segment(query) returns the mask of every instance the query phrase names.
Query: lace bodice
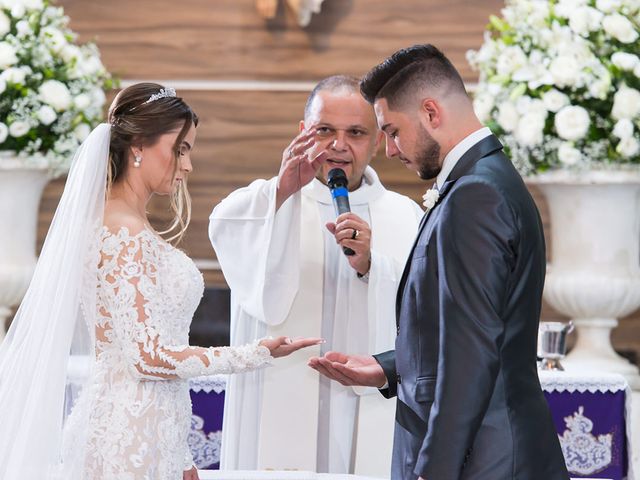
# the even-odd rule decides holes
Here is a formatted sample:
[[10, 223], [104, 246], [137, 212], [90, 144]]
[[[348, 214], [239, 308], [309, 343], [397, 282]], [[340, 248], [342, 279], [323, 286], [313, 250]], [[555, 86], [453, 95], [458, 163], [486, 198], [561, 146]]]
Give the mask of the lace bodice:
[[124, 226], [115, 234], [103, 227], [100, 237], [100, 263], [97, 282], [96, 368], [89, 386], [85, 388], [68, 422], [72, 425], [83, 417], [82, 412], [90, 418], [84, 479], [181, 479], [183, 470], [191, 468], [193, 462], [186, 443], [191, 417], [191, 406], [187, 378], [203, 375], [240, 372], [261, 367], [271, 359], [269, 350], [256, 342], [240, 347], [197, 347], [188, 345], [189, 326], [204, 289], [202, 276], [193, 263], [185, 254], [167, 243], [146, 227], [132, 235]]

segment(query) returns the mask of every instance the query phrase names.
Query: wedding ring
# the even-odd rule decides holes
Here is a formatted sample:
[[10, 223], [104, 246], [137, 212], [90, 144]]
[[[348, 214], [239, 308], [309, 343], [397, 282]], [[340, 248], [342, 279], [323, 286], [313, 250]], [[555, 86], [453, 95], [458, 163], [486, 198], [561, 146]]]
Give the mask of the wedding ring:
[[351, 239], [357, 239], [359, 235], [360, 232], [358, 230], [354, 229], [352, 234]]

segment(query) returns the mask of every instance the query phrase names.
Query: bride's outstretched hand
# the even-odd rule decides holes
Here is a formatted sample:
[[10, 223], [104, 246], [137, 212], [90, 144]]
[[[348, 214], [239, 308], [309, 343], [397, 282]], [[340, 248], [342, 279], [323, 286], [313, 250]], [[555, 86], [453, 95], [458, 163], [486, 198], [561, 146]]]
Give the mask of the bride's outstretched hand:
[[286, 356], [294, 352], [303, 348], [324, 343], [324, 340], [320, 338], [297, 338], [293, 339], [283, 336], [281, 337], [264, 339], [260, 341], [260, 345], [264, 346], [270, 350], [272, 357], [276, 358]]

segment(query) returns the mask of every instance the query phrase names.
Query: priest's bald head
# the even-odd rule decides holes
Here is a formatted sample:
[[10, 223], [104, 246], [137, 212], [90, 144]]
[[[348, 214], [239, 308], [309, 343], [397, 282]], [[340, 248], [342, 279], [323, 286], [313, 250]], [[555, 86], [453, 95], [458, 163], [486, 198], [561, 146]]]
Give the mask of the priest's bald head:
[[319, 82], [308, 97], [304, 112], [304, 120], [300, 122], [300, 131], [310, 127], [315, 134], [316, 143], [309, 151], [309, 156], [314, 157], [323, 151], [327, 152], [328, 159], [319, 170], [317, 178], [326, 183], [328, 171], [334, 168], [342, 168], [348, 177], [349, 189], [353, 190], [359, 187], [365, 169], [376, 152], [382, 137], [377, 127], [373, 108], [360, 94], [359, 78], [337, 75], [325, 79]]

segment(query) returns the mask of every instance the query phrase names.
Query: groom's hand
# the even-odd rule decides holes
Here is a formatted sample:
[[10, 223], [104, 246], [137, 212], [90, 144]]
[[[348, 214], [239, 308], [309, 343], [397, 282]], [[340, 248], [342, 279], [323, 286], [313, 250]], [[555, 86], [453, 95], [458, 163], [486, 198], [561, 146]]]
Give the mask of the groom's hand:
[[383, 369], [373, 356], [348, 355], [336, 352], [328, 352], [322, 357], [313, 357], [309, 359], [308, 365], [323, 375], [346, 386], [367, 386], [379, 388], [383, 387], [387, 381]]
[[187, 470], [183, 472], [183, 480], [199, 480], [199, 477], [197, 469], [194, 465], [190, 470]]

